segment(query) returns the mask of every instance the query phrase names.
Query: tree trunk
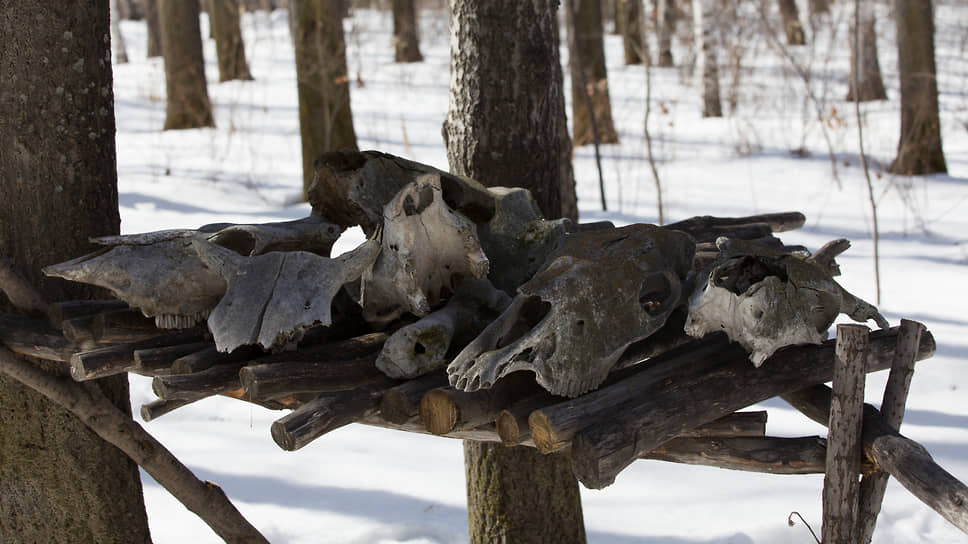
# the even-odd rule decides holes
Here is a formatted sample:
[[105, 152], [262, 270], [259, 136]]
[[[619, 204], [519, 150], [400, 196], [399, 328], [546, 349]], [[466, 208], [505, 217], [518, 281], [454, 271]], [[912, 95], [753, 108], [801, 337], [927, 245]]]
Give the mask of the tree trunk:
[[[572, 474], [570, 458], [567, 454], [542, 455], [527, 446], [507, 447], [497, 443], [465, 441], [464, 448], [468, 498], [468, 520], [471, 544], [505, 543], [510, 544], [582, 543], [586, 541], [577, 482]], [[553, 481], [566, 484], [549, 486]]]
[[[846, 101], [852, 101], [857, 100], [862, 101], [883, 100], [887, 98], [880, 70], [877, 49], [875, 26], [875, 15], [871, 4], [862, 2], [860, 20], [860, 58], [857, 59], [855, 34], [856, 29], [852, 24], [849, 36], [851, 57], [849, 85]], [[855, 81], [859, 92], [854, 89]]]
[[147, 29], [147, 57], [150, 58], [162, 56], [161, 39], [161, 34], [158, 10], [158, 0], [145, 0], [145, 18]]
[[[4, 198], [0, 200], [0, 253], [50, 301], [94, 296], [94, 289], [42, 276], [40, 268], [93, 250], [88, 237], [119, 233], [114, 137], [115, 129], [109, 35], [109, 3], [105, 0], [92, 3], [27, 3], [15, 0], [0, 0], [0, 32], [4, 37], [0, 47], [0, 136], [0, 179], [4, 179]], [[0, 542], [98, 542], [121, 543], [150, 541], [137, 466], [117, 450], [97, 437], [74, 417], [13, 380], [0, 375]], [[96, 382], [119, 407], [130, 413], [126, 377]], [[45, 371], [64, 373], [63, 365], [46, 365]]]
[[932, 2], [924, 0], [895, 0], [895, 17], [897, 30], [898, 59], [901, 95], [901, 132], [898, 147], [898, 154], [890, 169], [894, 174], [913, 175], [947, 172], [941, 138], [934, 47], [934, 30]]
[[449, 108], [443, 131], [450, 165], [454, 172], [468, 175], [489, 186], [514, 184], [530, 189], [545, 217], [577, 217], [575, 190], [565, 115], [554, 0], [483, 2], [477, 7], [475, 2], [452, 0], [451, 86]]
[[829, 0], [808, 0], [808, 6], [809, 12], [811, 16], [815, 16], [821, 14], [825, 14], [830, 12]]
[[620, 26], [623, 40], [625, 65], [633, 65], [642, 63], [644, 58], [646, 63], [652, 63], [649, 58], [648, 45], [643, 39], [644, 35], [643, 30], [644, 25], [641, 0], [619, 0], [617, 7], [617, 20], [621, 22]]
[[658, 0], [658, 16], [659, 20], [657, 25], [658, 39], [658, 56], [657, 63], [659, 67], [670, 67], [674, 66], [674, 62], [671, 50], [671, 45], [672, 37], [675, 33], [676, 19], [676, 13], [675, 0]]
[[113, 56], [115, 63], [127, 63], [128, 59], [124, 40], [120, 30], [120, 21], [122, 17], [121, 7], [118, 0], [110, 0], [110, 15], [111, 39]]
[[393, 16], [393, 40], [395, 48], [395, 62], [403, 63], [423, 61], [423, 57], [419, 49], [419, 42], [415, 0], [393, 0], [392, 6]]
[[246, 61], [244, 44], [241, 33], [238, 0], [212, 0], [212, 8], [210, 20], [214, 30], [220, 82], [232, 80], [253, 80]]
[[199, 0], [157, 0], [159, 21], [166, 76], [167, 102], [166, 118], [163, 130], [208, 127], [215, 127], [211, 104], [208, 97], [199, 20]]
[[569, 37], [569, 64], [571, 77], [573, 144], [579, 146], [594, 143], [617, 143], [618, 139], [612, 119], [605, 62], [601, 3], [597, 0], [565, 0], [571, 3], [574, 9], [566, 9]]
[[717, 38], [718, 11], [715, 1], [705, 0], [693, 0], [693, 11], [695, 28], [697, 59], [697, 74], [701, 82], [703, 101], [702, 117], [722, 117], [722, 109], [720, 96], [719, 75], [717, 56], [718, 45]]
[[780, 10], [788, 45], [805, 45], [805, 37], [802, 25], [800, 21], [797, 6], [795, 0], [778, 0], [779, 10]]
[[[547, 217], [577, 216], [564, 107], [555, 12], [557, 0], [510, 0], [479, 2], [472, 0], [450, 0], [452, 39], [450, 104], [443, 130], [452, 172], [469, 176], [489, 185], [527, 184]], [[470, 542], [584, 543], [585, 537], [578, 486], [571, 470], [570, 456], [562, 455], [543, 456], [532, 449], [465, 441]]]
[[314, 175], [313, 161], [321, 153], [347, 148], [357, 150], [357, 144], [350, 103], [350, 95], [342, 21], [339, 6], [326, 0], [293, 0], [290, 5], [292, 19], [296, 64], [303, 165], [304, 193], [308, 190]]

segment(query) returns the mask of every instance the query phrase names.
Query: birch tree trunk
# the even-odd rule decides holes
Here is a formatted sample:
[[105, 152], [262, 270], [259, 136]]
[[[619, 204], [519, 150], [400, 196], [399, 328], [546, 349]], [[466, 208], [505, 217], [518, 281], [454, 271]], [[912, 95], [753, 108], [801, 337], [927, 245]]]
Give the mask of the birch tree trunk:
[[220, 82], [232, 80], [253, 80], [246, 61], [244, 44], [241, 32], [239, 8], [237, 0], [212, 0], [212, 9], [210, 15], [210, 20], [214, 30]]
[[[887, 98], [879, 65], [875, 28], [875, 16], [872, 4], [865, 2], [861, 2], [860, 31], [860, 56], [858, 60], [855, 36], [857, 29], [852, 25], [849, 35], [850, 45], [850, 68], [851, 72], [846, 100], [851, 101], [857, 100], [862, 101], [883, 100]], [[859, 91], [854, 88], [855, 80]]]
[[210, 127], [215, 126], [211, 105], [207, 91], [199, 18], [199, 0], [157, 0], [162, 47], [165, 65], [167, 100], [165, 130]]
[[[451, 20], [451, 95], [444, 132], [451, 171], [491, 185], [525, 184], [534, 194], [547, 217], [575, 216], [574, 190], [565, 117], [555, 12], [557, 0], [450, 0]], [[494, 443], [465, 442], [470, 543], [584, 543], [585, 535], [579, 493], [568, 455], [541, 455], [531, 448], [510, 448]]]
[[594, 143], [597, 135], [597, 143], [618, 143], [618, 137], [615, 130], [611, 111], [604, 51], [601, 2], [597, 0], [564, 0], [571, 3], [574, 9], [566, 10], [566, 25], [570, 34], [568, 42], [572, 95], [572, 127], [573, 145], [578, 146]]
[[943, 153], [940, 126], [934, 45], [934, 27], [932, 2], [925, 0], [895, 0], [895, 18], [897, 29], [898, 61], [901, 93], [901, 130], [897, 156], [890, 169], [894, 174], [913, 175], [947, 172], [946, 163]]
[[[94, 250], [87, 238], [119, 233], [114, 137], [115, 133], [108, 2], [26, 2], [22, 0], [0, 0], [0, 120], [0, 179], [4, 179], [0, 211], [0, 255], [11, 259], [14, 267], [50, 301], [84, 298], [97, 294], [92, 288], [44, 277], [41, 268]], [[134, 543], [150, 541], [137, 466], [112, 446], [105, 443], [69, 413], [11, 379], [0, 374], [0, 542], [81, 542]], [[96, 383], [118, 407], [130, 413], [126, 376]], [[65, 373], [61, 365], [39, 364], [45, 371]], [[0, 296], [0, 308], [10, 310]]]
[[319, 154], [345, 148], [357, 150], [357, 143], [352, 116], [344, 36], [341, 14], [342, 4], [325, 0], [292, 0], [290, 4], [295, 52], [303, 168], [304, 194], [308, 190], [314, 175], [313, 162]]
[[720, 96], [719, 75], [717, 53], [719, 47], [717, 27], [718, 17], [717, 2], [708, 0], [693, 0], [693, 13], [694, 17], [697, 58], [696, 72], [702, 90], [703, 104], [702, 117], [722, 117], [722, 109]]
[[393, 39], [395, 50], [395, 62], [401, 63], [418, 62], [424, 60], [419, 48], [419, 42], [415, 0], [393, 0], [392, 5], [394, 34]]

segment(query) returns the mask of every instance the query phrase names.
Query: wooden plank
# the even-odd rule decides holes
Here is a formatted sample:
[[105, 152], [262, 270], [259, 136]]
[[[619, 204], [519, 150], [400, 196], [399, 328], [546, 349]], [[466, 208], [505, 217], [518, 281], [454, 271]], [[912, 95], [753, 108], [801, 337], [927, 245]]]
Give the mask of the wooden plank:
[[826, 460], [826, 471], [823, 490], [823, 508], [822, 541], [829, 544], [854, 544], [857, 524], [860, 468], [862, 451], [861, 446], [861, 430], [865, 379], [866, 375], [864, 366], [869, 344], [869, 329], [864, 325], [838, 325], [834, 363], [833, 385]]
[[[882, 401], [881, 412], [884, 423], [894, 430], [899, 431], [904, 414], [906, 402], [914, 369], [917, 347], [925, 326], [918, 322], [902, 319], [900, 324], [894, 358]], [[860, 508], [858, 518], [858, 543], [867, 544], [871, 542], [876, 523], [888, 482], [889, 474], [881, 470], [865, 472], [860, 485]]]

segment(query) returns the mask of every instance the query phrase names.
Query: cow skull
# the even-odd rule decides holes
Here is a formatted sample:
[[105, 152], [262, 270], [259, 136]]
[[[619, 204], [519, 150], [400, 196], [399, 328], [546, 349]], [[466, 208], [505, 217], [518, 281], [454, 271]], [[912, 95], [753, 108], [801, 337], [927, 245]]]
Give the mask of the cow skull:
[[476, 338], [452, 361], [447, 370], [451, 384], [466, 391], [488, 388], [504, 375], [521, 370], [534, 371], [538, 383], [555, 395], [577, 396], [599, 385], [628, 346], [660, 329], [673, 309], [684, 303], [683, 285], [690, 273], [695, 246], [691, 237], [683, 233], [640, 224], [615, 229], [584, 231], [564, 235], [544, 266], [532, 279], [521, 286], [508, 309]]

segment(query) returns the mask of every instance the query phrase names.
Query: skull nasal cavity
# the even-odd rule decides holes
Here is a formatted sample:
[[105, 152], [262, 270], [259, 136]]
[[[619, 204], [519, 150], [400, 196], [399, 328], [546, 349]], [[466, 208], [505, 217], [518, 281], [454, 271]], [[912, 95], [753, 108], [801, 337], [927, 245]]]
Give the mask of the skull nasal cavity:
[[551, 311], [551, 304], [540, 299], [540, 297], [534, 296], [526, 299], [523, 303], [518, 313], [515, 321], [505, 334], [498, 340], [496, 349], [499, 349], [515, 342], [532, 329]]
[[639, 293], [639, 302], [644, 311], [650, 315], [656, 315], [666, 311], [666, 307], [671, 303], [673, 288], [667, 275], [663, 273], [655, 273], [647, 276], [641, 285]]

